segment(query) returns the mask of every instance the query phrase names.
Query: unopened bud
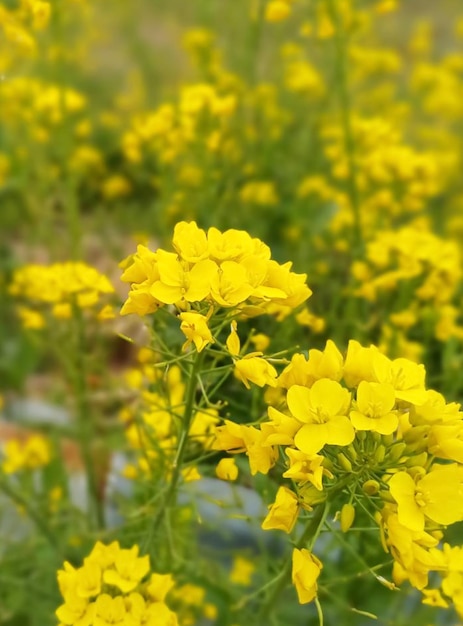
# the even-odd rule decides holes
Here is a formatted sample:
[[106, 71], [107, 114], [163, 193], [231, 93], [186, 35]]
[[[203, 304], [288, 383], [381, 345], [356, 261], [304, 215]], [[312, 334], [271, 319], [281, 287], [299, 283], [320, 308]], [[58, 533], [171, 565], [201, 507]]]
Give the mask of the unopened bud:
[[384, 445], [379, 445], [376, 450], [374, 456], [375, 461], [378, 463], [382, 463], [385, 457], [386, 451], [386, 449]]
[[347, 532], [351, 527], [354, 521], [355, 517], [355, 509], [351, 502], [343, 505], [340, 515], [340, 523], [342, 532]]
[[405, 464], [406, 466], [411, 467], [417, 466], [424, 467], [426, 464], [428, 456], [426, 452], [422, 452], [421, 454], [416, 455], [409, 458]]
[[376, 495], [379, 491], [380, 486], [378, 481], [371, 479], [365, 482], [362, 486], [362, 489], [366, 495]]
[[338, 461], [343, 469], [347, 471], [348, 472], [352, 472], [352, 465], [350, 461], [343, 453], [339, 453], [337, 456]]
[[389, 454], [389, 459], [392, 461], [398, 461], [402, 456], [407, 447], [405, 443], [403, 442], [398, 442], [391, 447]]

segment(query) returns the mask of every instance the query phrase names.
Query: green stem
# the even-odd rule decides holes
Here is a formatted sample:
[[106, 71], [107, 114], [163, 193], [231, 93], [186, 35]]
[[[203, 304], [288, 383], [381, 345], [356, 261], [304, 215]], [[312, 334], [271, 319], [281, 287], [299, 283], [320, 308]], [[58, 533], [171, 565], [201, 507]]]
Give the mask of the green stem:
[[148, 543], [158, 529], [166, 513], [175, 500], [178, 484], [181, 474], [182, 466], [188, 441], [191, 422], [194, 414], [195, 398], [198, 377], [203, 362], [204, 352], [196, 353], [189, 372], [188, 383], [185, 400], [185, 408], [183, 418], [182, 429], [178, 441], [177, 449], [172, 464], [172, 473], [170, 483], [162, 504], [155, 516], [147, 538]]
[[104, 528], [104, 517], [103, 504], [99, 488], [98, 478], [91, 449], [95, 434], [94, 421], [88, 395], [87, 378], [85, 359], [85, 340], [82, 313], [78, 305], [74, 303], [73, 310], [74, 332], [75, 343], [74, 348], [74, 366], [72, 374], [72, 380], [77, 402], [77, 416], [79, 445], [86, 473], [88, 500], [89, 508], [93, 525], [99, 529]]
[[355, 156], [355, 142], [352, 128], [351, 113], [352, 109], [348, 82], [348, 53], [346, 35], [338, 13], [336, 0], [327, 0], [328, 11], [334, 26], [335, 64], [336, 75], [335, 82], [338, 93], [341, 117], [341, 121], [348, 167], [348, 190], [354, 219], [353, 242], [355, 257], [359, 257], [363, 248], [363, 243], [361, 219], [360, 198], [357, 180], [357, 168]]
[[[330, 507], [327, 500], [315, 510], [315, 514], [308, 523], [299, 539], [294, 546], [300, 548], [307, 547], [311, 551], [319, 535], [324, 524]], [[275, 586], [267, 601], [261, 608], [257, 622], [261, 625], [265, 623], [272, 609], [282, 593], [287, 586], [291, 577], [292, 565], [292, 553], [287, 559], [279, 575], [275, 580]]]
[[45, 521], [30, 504], [28, 500], [11, 488], [7, 482], [0, 480], [0, 490], [27, 513], [28, 516], [33, 522], [37, 528], [47, 540], [51, 547], [59, 554], [61, 553], [55, 536], [51, 531]]

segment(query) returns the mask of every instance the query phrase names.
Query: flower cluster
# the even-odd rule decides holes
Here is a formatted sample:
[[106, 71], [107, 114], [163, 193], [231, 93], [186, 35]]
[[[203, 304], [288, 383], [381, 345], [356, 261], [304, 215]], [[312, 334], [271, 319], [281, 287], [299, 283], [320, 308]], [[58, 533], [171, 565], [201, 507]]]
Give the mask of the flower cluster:
[[355, 295], [367, 300], [373, 306], [387, 307], [388, 319], [383, 318], [381, 332], [384, 343], [390, 345], [395, 341], [404, 356], [406, 345], [410, 346], [409, 337], [421, 327], [433, 332], [435, 338], [443, 342], [452, 337], [461, 340], [463, 336], [463, 328], [459, 319], [459, 289], [462, 273], [461, 256], [457, 242], [440, 237], [426, 229], [420, 229], [409, 226], [395, 231], [383, 231], [367, 244], [365, 260], [354, 262], [351, 271], [356, 280]]
[[[306, 275], [291, 272], [291, 262], [281, 265], [270, 258], [270, 249], [263, 242], [244, 231], [228, 230], [222, 233], [217, 228], [210, 228], [207, 233], [193, 222], [180, 222], [174, 229], [173, 245], [176, 252], [170, 252], [160, 249], [154, 252], [140, 244], [136, 253], [124, 262], [122, 280], [131, 283], [130, 293], [122, 309], [121, 314], [135, 313], [139, 315], [146, 315], [165, 305], [174, 304], [181, 310], [189, 309], [196, 304], [201, 304], [216, 310], [220, 308], [236, 309], [251, 316], [271, 310], [289, 311], [305, 301], [312, 294], [305, 283]], [[211, 341], [204, 326], [204, 318], [190, 316], [183, 317], [184, 327], [190, 329], [197, 324], [204, 341]], [[193, 340], [194, 333], [187, 329], [186, 338]]]
[[174, 585], [173, 577], [169, 574], [151, 573], [147, 579], [150, 569], [150, 556], [139, 556], [139, 549], [137, 545], [129, 549], [122, 549], [117, 541], [107, 545], [97, 542], [89, 555], [85, 558], [82, 566], [77, 568], [65, 561], [63, 569], [58, 571], [58, 583], [64, 602], [55, 612], [62, 626], [105, 626], [111, 624], [138, 626], [178, 626], [177, 615], [170, 610], [165, 601], [166, 596]]
[[[285, 467], [281, 477], [289, 481], [279, 488], [276, 499], [263, 523], [263, 529], [280, 529], [288, 533], [292, 531], [300, 513], [334, 501], [341, 507], [341, 527], [346, 532], [354, 521], [356, 510], [367, 503], [381, 528], [384, 545], [394, 559], [393, 577], [397, 584], [407, 580], [420, 590], [427, 586], [429, 573], [435, 570], [444, 574], [443, 591], [449, 597], [461, 592], [461, 586], [450, 594], [451, 549], [438, 549], [441, 529], [463, 519], [463, 457], [462, 453], [463, 415], [455, 403], [447, 404], [441, 394], [425, 388], [425, 368], [403, 358], [390, 360], [374, 346], [362, 347], [357, 341], [350, 341], [345, 359], [332, 341], [328, 341], [324, 350], [309, 350], [309, 358], [297, 353], [276, 381], [282, 396], [273, 396], [268, 411], [269, 420], [261, 422], [258, 427], [227, 422], [216, 429], [214, 448], [234, 453], [246, 452], [253, 472], [267, 473], [279, 460]], [[310, 601], [315, 595], [314, 586], [320, 567], [314, 556], [296, 554], [293, 572], [301, 601]], [[311, 580], [307, 595], [301, 592], [301, 576]]]
[[0, 458], [3, 457], [0, 466], [2, 471], [6, 474], [12, 474], [26, 470], [34, 470], [45, 466], [50, 462], [51, 454], [49, 440], [43, 436], [38, 434], [28, 436], [25, 440], [15, 439], [10, 439], [5, 445], [3, 450], [0, 454]]
[[111, 307], [104, 302], [108, 295], [113, 293], [114, 289], [107, 277], [100, 273], [94, 268], [82, 262], [66, 262], [47, 265], [28, 265], [18, 268], [14, 273], [9, 289], [10, 294], [27, 305], [19, 307], [19, 313], [26, 327], [40, 328], [45, 325], [45, 319], [42, 314], [49, 311], [54, 318], [65, 319], [71, 317], [73, 306], [88, 310], [104, 319], [113, 316]]

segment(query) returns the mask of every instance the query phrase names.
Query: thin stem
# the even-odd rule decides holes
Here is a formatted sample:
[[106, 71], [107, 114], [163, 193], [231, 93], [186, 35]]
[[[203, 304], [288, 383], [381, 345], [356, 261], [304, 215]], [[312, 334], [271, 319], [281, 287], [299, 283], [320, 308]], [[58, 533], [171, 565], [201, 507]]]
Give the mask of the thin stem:
[[78, 439], [86, 473], [89, 508], [91, 512], [91, 518], [98, 529], [104, 528], [104, 519], [103, 504], [100, 495], [98, 480], [91, 448], [95, 433], [93, 418], [88, 396], [85, 359], [85, 342], [82, 313], [78, 305], [74, 302], [73, 313], [75, 341], [74, 352], [74, 366], [72, 380], [77, 401]]
[[[308, 549], [311, 550], [317, 539], [325, 522], [329, 507], [328, 501], [326, 501], [317, 508], [314, 515], [309, 522], [295, 545], [298, 548], [305, 547], [309, 539]], [[261, 624], [265, 623], [272, 609], [283, 591], [287, 586], [291, 576], [292, 564], [292, 554], [287, 559], [280, 573], [275, 580], [276, 585], [272, 593], [262, 607], [257, 622]]]
[[47, 540], [51, 547], [60, 555], [60, 550], [55, 536], [51, 531], [48, 526], [45, 519], [43, 519], [31, 505], [28, 500], [18, 493], [8, 485], [8, 483], [2, 480], [0, 483], [0, 490], [27, 513], [28, 517], [33, 521], [37, 528]]
[[317, 611], [318, 616], [319, 620], [319, 626], [323, 626], [324, 621], [323, 617], [323, 613], [321, 605], [319, 600], [318, 597], [315, 597], [315, 600], [314, 600]]
[[195, 396], [197, 388], [197, 381], [203, 360], [204, 352], [196, 353], [190, 369], [186, 394], [182, 428], [178, 441], [177, 449], [172, 464], [172, 473], [170, 483], [162, 504], [156, 514], [148, 534], [147, 542], [148, 544], [159, 527], [167, 511], [175, 500], [177, 488], [181, 473], [182, 466], [188, 440], [191, 422], [194, 414]]
[[338, 92], [342, 127], [346, 154], [348, 165], [348, 190], [354, 219], [353, 242], [356, 255], [360, 255], [363, 245], [359, 191], [357, 179], [357, 168], [355, 154], [355, 143], [351, 118], [351, 102], [348, 81], [348, 55], [346, 35], [338, 13], [336, 0], [327, 0], [327, 7], [334, 26], [335, 64], [336, 77], [335, 82]]

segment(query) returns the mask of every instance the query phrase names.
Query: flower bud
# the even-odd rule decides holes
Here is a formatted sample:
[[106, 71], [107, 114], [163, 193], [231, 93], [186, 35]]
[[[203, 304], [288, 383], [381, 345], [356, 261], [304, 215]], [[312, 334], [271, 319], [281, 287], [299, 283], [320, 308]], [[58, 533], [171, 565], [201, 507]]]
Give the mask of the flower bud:
[[347, 471], [348, 472], [352, 472], [352, 465], [350, 461], [343, 453], [339, 453], [337, 456], [338, 461], [343, 469]]
[[362, 485], [362, 489], [366, 495], [375, 495], [379, 492], [379, 488], [380, 486], [378, 481], [371, 479], [369, 480], [368, 480]]
[[347, 532], [351, 527], [354, 521], [355, 517], [355, 508], [351, 503], [347, 503], [342, 506], [340, 517], [340, 521], [341, 529], [343, 533]]

